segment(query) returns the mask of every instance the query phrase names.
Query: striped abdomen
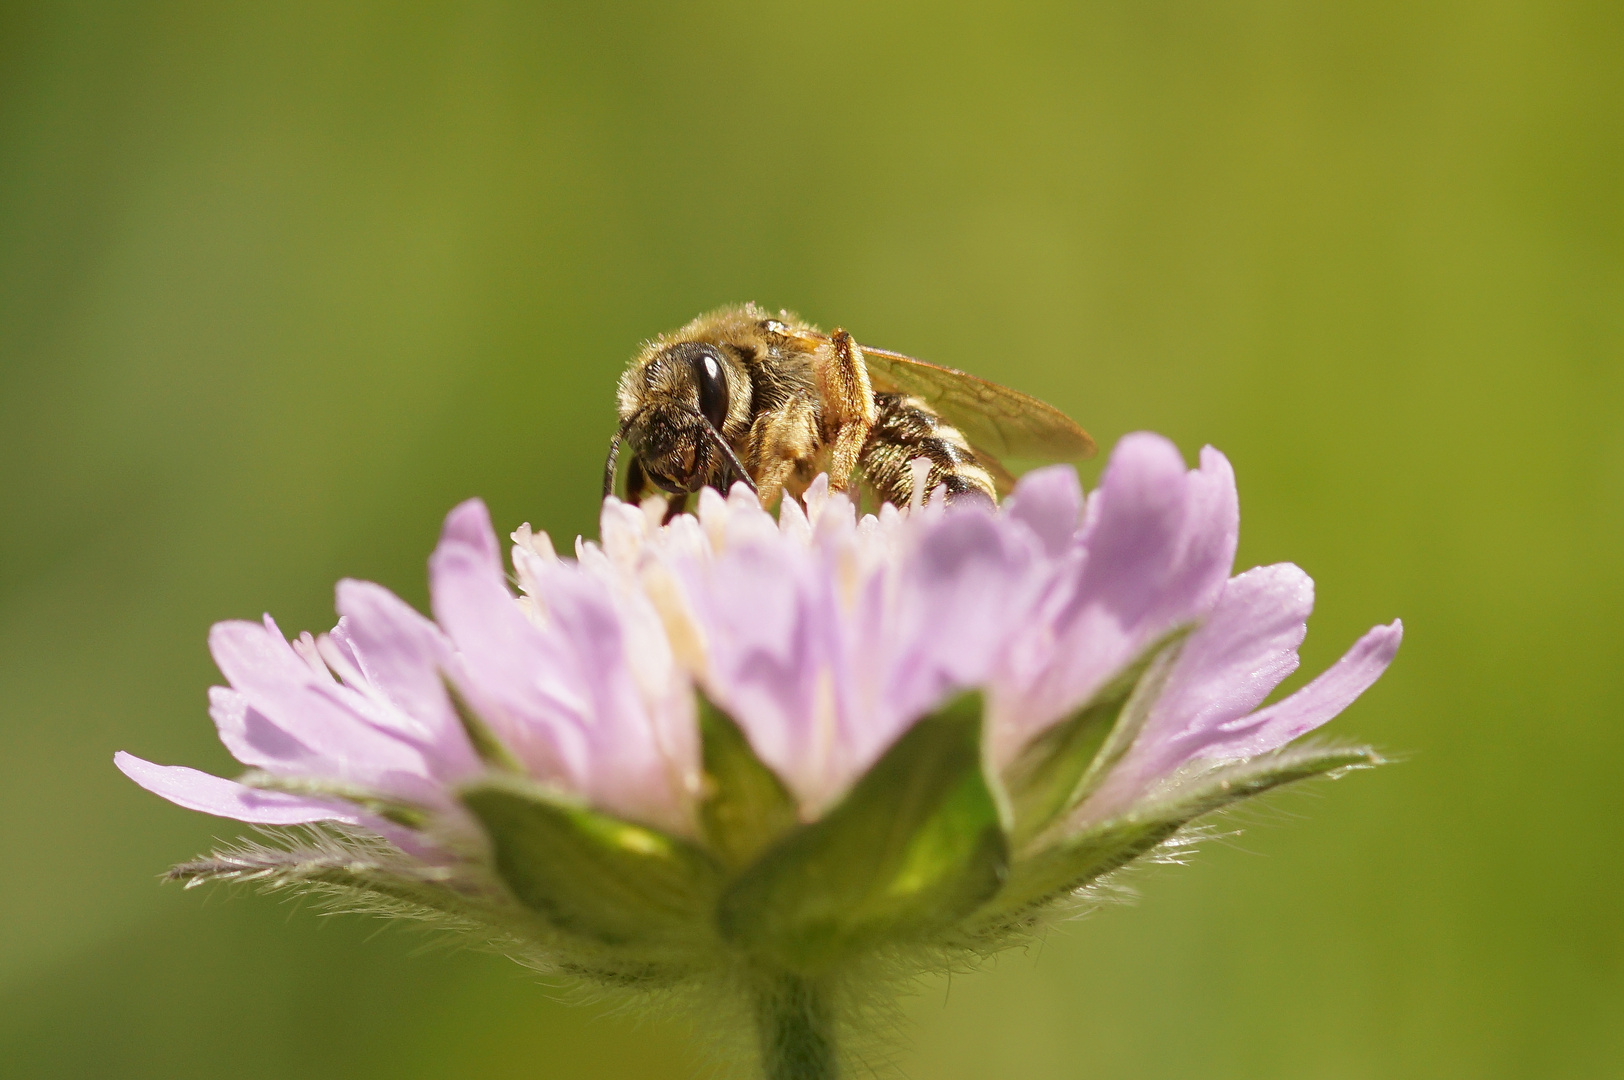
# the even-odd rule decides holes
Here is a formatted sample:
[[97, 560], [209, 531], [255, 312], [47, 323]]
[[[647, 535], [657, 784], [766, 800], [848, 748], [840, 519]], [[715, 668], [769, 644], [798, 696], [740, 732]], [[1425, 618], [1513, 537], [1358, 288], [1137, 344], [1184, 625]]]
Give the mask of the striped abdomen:
[[950, 501], [966, 496], [996, 500], [993, 480], [960, 432], [945, 422], [921, 399], [904, 394], [875, 393], [877, 419], [861, 451], [860, 466], [866, 482], [882, 501], [901, 507], [908, 506], [913, 495], [913, 460], [924, 457], [930, 464], [924, 495], [928, 496], [939, 485], [944, 485]]

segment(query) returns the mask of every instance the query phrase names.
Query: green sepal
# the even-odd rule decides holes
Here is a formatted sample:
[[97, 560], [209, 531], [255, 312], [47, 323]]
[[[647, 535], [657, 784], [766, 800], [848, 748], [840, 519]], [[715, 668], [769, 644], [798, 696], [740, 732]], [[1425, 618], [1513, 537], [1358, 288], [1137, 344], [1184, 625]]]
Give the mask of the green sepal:
[[1295, 781], [1381, 764], [1382, 760], [1371, 748], [1307, 747], [1279, 751], [1201, 774], [1162, 797], [1081, 831], [1013, 865], [1006, 884], [978, 921], [995, 928], [1047, 901], [1076, 890], [1153, 850], [1195, 819], [1242, 800]]
[[777, 775], [761, 761], [735, 720], [700, 693], [698, 703], [703, 779], [699, 816], [701, 830], [710, 850], [730, 868], [743, 868], [767, 846], [798, 823], [797, 802]]
[[1166, 682], [1166, 678], [1191, 627], [1185, 625], [1163, 636], [1096, 692], [1085, 704], [1029, 742], [1002, 775], [1012, 814], [1012, 843], [1019, 848], [1088, 796], [1132, 744]]
[[718, 918], [723, 935], [762, 961], [793, 972], [813, 974], [878, 945], [916, 941], [961, 920], [997, 891], [1007, 868], [1007, 847], [995, 799], [982, 771], [982, 695], [970, 692], [916, 723], [860, 778], [850, 792], [821, 819], [793, 830], [769, 850], [728, 889], [719, 903]]
[[577, 805], [534, 782], [515, 777], [491, 776], [460, 789], [460, 801], [478, 818], [490, 840], [497, 873], [519, 901], [558, 928], [612, 946], [690, 941], [707, 931], [709, 909], [719, 885], [719, 868], [704, 852], [680, 838]]
[[332, 780], [307, 777], [281, 776], [252, 770], [238, 779], [239, 784], [256, 789], [302, 795], [341, 799], [392, 823], [416, 830], [422, 830], [431, 823], [433, 811], [419, 805], [382, 795], [361, 787]]

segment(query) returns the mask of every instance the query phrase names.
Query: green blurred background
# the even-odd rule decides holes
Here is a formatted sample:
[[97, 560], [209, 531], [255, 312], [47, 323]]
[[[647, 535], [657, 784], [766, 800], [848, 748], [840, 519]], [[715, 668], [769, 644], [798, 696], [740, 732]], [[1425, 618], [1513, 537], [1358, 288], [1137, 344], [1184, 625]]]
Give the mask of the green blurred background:
[[670, 1078], [710, 1075], [684, 1029], [577, 1004], [503, 960], [437, 947], [420, 933], [256, 896], [158, 887], [155, 874], [236, 828], [162, 804], [113, 771], [113, 750], [231, 772], [204, 713], [209, 623], [271, 610], [287, 630], [330, 626], [332, 581], [361, 575], [425, 603], [424, 562], [448, 507], [480, 493], [501, 523], [591, 533], [615, 377], [640, 340], [719, 303], [752, 298], [856, 331], [859, 339], [983, 373], [1058, 403], [1102, 438], [1146, 427], [1233, 457], [1244, 497], [1242, 564], [1297, 560], [1321, 587], [1304, 671], [1318, 670], [1370, 624], [1403, 615], [1410, 634], [1393, 672], [1332, 728], [1395, 752], [1405, 764], [1277, 799], [1187, 868], [1142, 876], [1143, 902], [1059, 929], [1041, 948], [926, 989], [896, 1061], [905, 1076], [937, 1078], [1598, 1078], [1624, 1075], [1624, 784], [1624, 648], [1624, 12], [1617, 4], [1512, 0], [1403, 3], [768, 4], [52, 3], [0, 6], [0, 1074], [19, 1077]]

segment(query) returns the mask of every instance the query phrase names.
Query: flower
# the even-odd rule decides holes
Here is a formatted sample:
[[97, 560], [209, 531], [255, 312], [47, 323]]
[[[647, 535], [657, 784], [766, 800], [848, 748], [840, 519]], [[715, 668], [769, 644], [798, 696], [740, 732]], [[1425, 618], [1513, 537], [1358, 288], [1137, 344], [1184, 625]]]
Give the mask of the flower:
[[1275, 704], [1262, 703], [1295, 668], [1313, 598], [1311, 579], [1288, 563], [1232, 574], [1239, 510], [1230, 463], [1209, 447], [1193, 471], [1165, 438], [1141, 433], [1124, 438], [1088, 499], [1067, 467], [1030, 473], [1000, 509], [932, 502], [861, 517], [821, 479], [772, 518], [744, 488], [701, 492], [699, 514], [661, 523], [664, 505], [604, 502], [600, 543], [580, 542], [569, 560], [526, 526], [513, 535], [514, 597], [484, 504], [472, 500], [452, 510], [430, 564], [432, 621], [374, 583], [341, 581], [333, 631], [288, 641], [272, 620], [215, 625], [209, 646], [229, 685], [210, 690], [211, 713], [227, 749], [251, 771], [236, 782], [119, 753], [116, 764], [140, 785], [185, 807], [260, 825], [281, 843], [243, 846], [176, 867], [174, 877], [318, 889], [395, 913], [449, 919], [524, 961], [614, 985], [657, 987], [716, 978], [744, 988], [762, 1003], [764, 1053], [772, 1076], [827, 1076], [829, 1002], [865, 974], [915, 970], [1000, 948], [1114, 870], [1179, 842], [1201, 816], [1279, 784], [1378, 762], [1368, 748], [1287, 745], [1339, 713], [1382, 674], [1400, 644], [1400, 623], [1373, 628], [1327, 671]]

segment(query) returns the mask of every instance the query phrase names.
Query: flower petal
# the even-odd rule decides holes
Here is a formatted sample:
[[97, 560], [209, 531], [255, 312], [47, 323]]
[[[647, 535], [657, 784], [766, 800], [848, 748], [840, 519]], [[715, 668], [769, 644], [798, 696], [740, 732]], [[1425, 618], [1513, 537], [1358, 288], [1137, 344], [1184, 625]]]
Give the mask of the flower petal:
[[[1277, 654], [1270, 656], [1265, 632], [1253, 635], [1259, 667], [1250, 673], [1239, 664], [1222, 671], [1207, 685], [1208, 704], [1193, 720], [1182, 709], [1201, 701], [1201, 683], [1187, 685], [1164, 712], [1162, 703], [1176, 692], [1170, 684], [1140, 739], [1081, 813], [1084, 820], [1098, 820], [1116, 813], [1159, 782], [1194, 761], [1213, 764], [1252, 758], [1277, 749], [1335, 717], [1379, 678], [1395, 655], [1403, 633], [1400, 621], [1368, 631], [1337, 663], [1292, 695], [1264, 709], [1251, 712], [1247, 701], [1263, 698], [1296, 663], [1294, 643], [1288, 663]], [[1158, 720], [1181, 722], [1177, 731], [1154, 730]], [[1283, 629], [1277, 639], [1283, 650], [1291, 631]]]
[[1147, 640], [1212, 606], [1229, 575], [1238, 537], [1238, 501], [1232, 471], [1225, 456], [1209, 447], [1202, 451], [1200, 469], [1188, 472], [1175, 445], [1160, 436], [1142, 433], [1127, 436], [1116, 447], [1098, 490], [1090, 500], [1082, 540], [1087, 552], [1082, 581], [1069, 613], [1081, 616], [1091, 607], [1104, 611], [1124, 632], [1143, 634]]
[[[467, 695], [495, 732], [538, 778], [558, 782], [608, 810], [682, 831], [693, 828], [682, 777], [688, 765], [671, 757], [680, 750], [675, 739], [662, 741], [657, 730], [669, 727], [641, 695], [635, 664], [656, 668], [651, 681], [666, 686], [658, 704], [688, 707], [688, 761], [694, 757], [691, 702], [675, 699], [668, 686], [677, 675], [657, 617], [645, 601], [636, 616], [616, 606], [617, 573], [609, 555], [582, 544], [579, 563], [526, 558], [524, 571], [540, 614], [535, 621], [526, 616], [504, 582], [494, 534], [484, 505], [475, 499], [452, 510], [429, 568], [435, 615], [460, 651]], [[616, 545], [621, 560], [634, 559], [631, 533], [642, 525], [620, 514], [622, 529]], [[628, 636], [641, 627], [653, 630], [638, 637], [639, 655], [631, 655]]]
[[319, 674], [282, 636], [269, 619], [265, 625], [236, 621], [217, 623], [210, 631], [211, 654], [242, 700], [216, 694], [210, 701], [223, 740], [244, 763], [278, 772], [331, 777], [415, 801], [439, 801], [431, 767], [421, 747], [373, 722], [363, 698], [326, 674]]
[[845, 748], [839, 739], [829, 669], [838, 650], [834, 636], [838, 616], [828, 574], [816, 572], [814, 556], [792, 543], [757, 543], [729, 549], [716, 559], [676, 567], [704, 633], [708, 660], [706, 682], [712, 697], [738, 721], [758, 755], [805, 801], [824, 794], [834, 755]]
[[1342, 712], [1381, 676], [1394, 658], [1402, 639], [1402, 620], [1373, 628], [1360, 638], [1342, 658], [1308, 684], [1286, 698], [1225, 727], [1223, 738], [1214, 742], [1201, 756], [1226, 760], [1250, 757], [1271, 751], [1316, 728]]
[[1083, 504], [1082, 491], [1075, 469], [1066, 465], [1055, 465], [1031, 471], [1021, 478], [1014, 491], [1004, 502], [1004, 515], [1023, 524], [1037, 536], [1050, 556], [1057, 556], [1075, 541]]
[[437, 779], [453, 783], [478, 771], [480, 766], [453, 707], [444, 680], [454, 668], [450, 644], [436, 626], [387, 589], [373, 583], [346, 579], [337, 586], [337, 608], [342, 616], [342, 637], [370, 686], [401, 714], [403, 733], [419, 738], [431, 752], [428, 761]]
[[1226, 724], [1253, 711], [1299, 664], [1297, 652], [1305, 636], [1314, 601], [1313, 580], [1297, 566], [1288, 563], [1255, 568], [1231, 579], [1207, 620], [1189, 638], [1140, 739], [1141, 746], [1157, 743], [1177, 757], [1172, 768], [1192, 756], [1186, 744], [1199, 743]]
[[187, 767], [157, 765], [121, 751], [115, 754], [115, 764], [123, 773], [142, 787], [187, 809], [251, 823], [283, 826], [329, 821], [365, 826], [372, 818], [341, 801], [252, 788]]
[[252, 707], [243, 693], [228, 687], [209, 687], [209, 711], [216, 725], [219, 738], [235, 759], [245, 765], [275, 772], [287, 772], [319, 767], [321, 757], [307, 745]]
[[1224, 726], [1251, 713], [1298, 665], [1297, 654], [1313, 604], [1313, 583], [1306, 573], [1290, 563], [1252, 569], [1230, 580], [1213, 611], [1184, 644], [1166, 684], [1133, 746], [1090, 802], [1090, 817], [1122, 807], [1161, 776], [1166, 776], [1225, 737]]
[[923, 523], [915, 542], [901, 560], [901, 570], [888, 597], [850, 619], [850, 634], [854, 647], [849, 663], [871, 689], [865, 716], [848, 731], [859, 768], [868, 766], [906, 726], [944, 700], [953, 691], [982, 684], [1017, 621], [1027, 616], [1035, 580], [1030, 572], [1038, 550], [1024, 531], [972, 507]]
[[1001, 758], [1025, 735], [1056, 720], [1089, 696], [1153, 642], [1176, 627], [1205, 615], [1217, 600], [1230, 571], [1238, 535], [1238, 500], [1228, 460], [1211, 448], [1204, 449], [1199, 470], [1187, 470], [1175, 445], [1159, 436], [1141, 432], [1124, 438], [1114, 451], [1097, 491], [1088, 498], [1077, 546], [1058, 557], [1046, 607], [1035, 612], [1029, 626], [1010, 649], [994, 693]]
[[570, 695], [584, 704], [578, 722], [590, 749], [589, 766], [581, 781], [583, 793], [601, 807], [629, 817], [687, 833], [693, 827], [685, 777], [691, 775], [697, 788], [697, 743], [691, 694], [685, 676], [679, 671], [657, 612], [644, 595], [589, 572], [583, 567], [557, 563], [536, 570], [541, 598], [557, 631], [551, 646], [567, 659]]
[[746, 732], [756, 753], [784, 779], [809, 814], [834, 800], [912, 723], [957, 690], [982, 683], [1013, 623], [1027, 614], [1041, 545], [1027, 529], [978, 508], [854, 519], [844, 496], [835, 496], [822, 508], [809, 550], [796, 529], [756, 528], [756, 507], [729, 504], [725, 548], [712, 560], [678, 560], [675, 567], [707, 644], [706, 688]]
[[543, 630], [526, 617], [506, 588], [494, 531], [484, 504], [476, 498], [459, 505], [447, 516], [439, 545], [430, 560], [430, 585], [434, 615], [459, 651], [465, 676], [458, 685], [495, 732], [540, 780], [561, 780], [576, 791], [589, 766], [587, 744], [574, 719], [583, 704], [566, 697], [570, 674]]

